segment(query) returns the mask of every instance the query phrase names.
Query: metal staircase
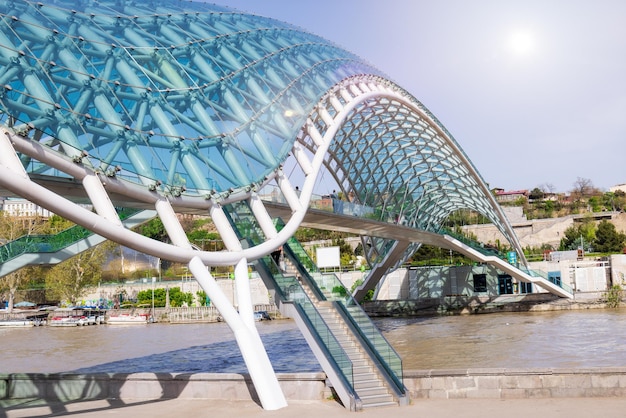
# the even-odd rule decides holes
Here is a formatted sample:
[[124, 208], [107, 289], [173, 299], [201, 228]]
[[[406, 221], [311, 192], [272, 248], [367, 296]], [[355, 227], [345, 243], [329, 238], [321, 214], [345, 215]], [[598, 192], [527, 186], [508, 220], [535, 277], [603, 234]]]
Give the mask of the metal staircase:
[[[0, 246], [0, 278], [29, 265], [52, 265], [57, 264], [105, 241], [104, 238], [78, 225], [75, 225], [56, 234], [44, 235], [27, 235], [6, 243]], [[123, 224], [129, 229], [148, 221], [156, 216], [156, 212], [151, 210], [118, 209], [118, 213]]]
[[[294, 318], [307, 342], [326, 373], [339, 399], [349, 410], [359, 410], [371, 407], [408, 404], [408, 394], [402, 382], [402, 361], [362, 309], [354, 300], [335, 275], [321, 273], [296, 239], [292, 238], [282, 247], [285, 260], [283, 271], [270, 255], [257, 261], [255, 266], [266, 285], [275, 294], [275, 299], [284, 314]], [[231, 222], [240, 235], [244, 246], [255, 245], [263, 239], [262, 234], [246, 204], [239, 203], [228, 207], [227, 212]]]

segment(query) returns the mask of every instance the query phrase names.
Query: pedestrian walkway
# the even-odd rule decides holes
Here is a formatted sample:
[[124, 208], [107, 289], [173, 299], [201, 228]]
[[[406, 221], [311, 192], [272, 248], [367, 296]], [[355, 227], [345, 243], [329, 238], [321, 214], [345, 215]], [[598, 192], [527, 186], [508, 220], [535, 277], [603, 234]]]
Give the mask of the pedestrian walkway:
[[358, 412], [350, 412], [334, 401], [291, 401], [288, 407], [274, 411], [265, 411], [257, 404], [251, 401], [203, 400], [173, 399], [167, 400], [134, 402], [115, 400], [103, 400], [41, 405], [41, 401], [15, 402], [8, 404], [0, 400], [0, 418], [25, 418], [69, 416], [79, 418], [99, 418], [107, 416], [141, 418], [178, 417], [191, 416], [200, 418], [234, 416], [238, 418], [319, 418], [338, 418], [342, 417], [371, 418], [392, 415], [396, 418], [413, 418], [423, 416], [431, 418], [447, 418], [451, 417], [470, 418], [500, 417], [515, 418], [541, 417], [546, 418], [585, 418], [596, 415], [606, 418], [623, 418], [626, 414], [626, 398], [561, 398], [539, 399], [470, 399], [414, 400], [410, 406], [400, 407], [375, 408]]

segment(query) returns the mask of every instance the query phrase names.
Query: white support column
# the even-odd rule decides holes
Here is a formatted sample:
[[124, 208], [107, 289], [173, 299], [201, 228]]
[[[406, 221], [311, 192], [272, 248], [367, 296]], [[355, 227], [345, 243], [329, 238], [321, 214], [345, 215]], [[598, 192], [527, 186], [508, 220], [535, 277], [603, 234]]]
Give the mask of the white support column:
[[302, 206], [300, 202], [299, 197], [296, 193], [289, 180], [288, 177], [281, 172], [278, 176], [277, 179], [278, 184], [288, 204], [293, 211], [300, 210]]
[[257, 332], [254, 320], [254, 314], [250, 288], [250, 281], [248, 276], [247, 259], [244, 258], [238, 262], [235, 266], [234, 272], [238, 306], [240, 316], [243, 320], [244, 324], [252, 331], [256, 333]]
[[264, 205], [262, 201], [256, 193], [253, 193], [250, 198], [250, 206], [265, 236], [269, 239], [276, 237], [277, 233], [276, 229], [271, 218]]
[[297, 141], [294, 145], [293, 150], [294, 156], [298, 162], [303, 171], [305, 175], [310, 175], [313, 171], [311, 163], [309, 159], [301, 145]]
[[16, 174], [24, 178], [28, 178], [28, 175], [24, 168], [11, 143], [10, 136], [12, 135], [9, 131], [2, 129], [0, 136], [0, 163], [8, 168]]
[[82, 181], [84, 188], [88, 195], [90, 200], [98, 214], [113, 223], [119, 226], [123, 225], [100, 179], [95, 174], [91, 174], [84, 177]]
[[262, 406], [266, 410], [276, 410], [287, 406], [287, 403], [273, 368], [258, 332], [254, 332], [246, 326], [228, 299], [222, 292], [218, 285], [199, 257], [193, 257], [189, 263], [189, 269], [203, 289], [211, 299], [233, 332], [243, 357]]
[[241, 245], [226, 216], [220, 204], [215, 203], [209, 208], [210, 215], [214, 222], [214, 224], [224, 243], [227, 249], [233, 251], [237, 251], [241, 250]]
[[324, 140], [322, 136], [318, 130], [313, 122], [309, 118], [306, 123], [307, 134], [309, 135], [315, 144], [319, 147], [323, 145], [324, 144]]
[[173, 244], [179, 247], [188, 249], [192, 248], [183, 228], [178, 219], [169, 201], [162, 199], [155, 202], [155, 207], [167, 233]]

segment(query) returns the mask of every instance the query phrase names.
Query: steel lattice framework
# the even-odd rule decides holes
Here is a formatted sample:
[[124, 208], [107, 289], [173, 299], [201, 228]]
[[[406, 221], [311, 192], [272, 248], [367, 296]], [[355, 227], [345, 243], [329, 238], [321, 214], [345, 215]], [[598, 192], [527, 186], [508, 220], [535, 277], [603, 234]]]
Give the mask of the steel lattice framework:
[[[415, 98], [384, 78], [381, 73], [353, 55], [320, 38], [283, 23], [206, 4], [177, 1], [160, 2], [74, 1], [57, 0], [48, 2], [0, 1], [0, 102], [3, 124], [40, 142], [103, 173], [111, 173], [164, 194], [224, 198], [235, 190], [262, 184], [286, 161], [309, 114], [321, 133], [326, 130], [324, 115], [332, 117], [350, 96], [345, 94], [360, 84], [382, 93], [356, 107], [338, 130], [325, 162], [346, 194], [353, 192], [360, 203], [395, 212], [405, 224], [436, 233], [449, 214], [460, 208], [474, 209], [492, 220], [513, 244], [516, 240], [476, 170], [449, 133]], [[58, 171], [23, 154], [23, 163], [30, 173], [59, 175]], [[386, 97], [385, 91], [395, 91], [396, 97]]]

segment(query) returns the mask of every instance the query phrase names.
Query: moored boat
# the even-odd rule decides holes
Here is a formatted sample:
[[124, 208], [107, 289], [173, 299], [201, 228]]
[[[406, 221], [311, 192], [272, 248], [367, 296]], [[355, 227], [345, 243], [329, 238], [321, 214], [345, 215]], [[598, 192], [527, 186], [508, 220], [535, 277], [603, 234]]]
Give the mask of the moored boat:
[[44, 325], [46, 322], [47, 314], [36, 314], [26, 315], [19, 313], [1, 314], [0, 319], [0, 327], [31, 327]]
[[90, 307], [74, 307], [72, 308], [58, 309], [54, 311], [48, 321], [49, 326], [54, 326], [63, 327], [72, 326], [96, 325], [103, 322], [104, 312], [96, 308]]
[[147, 324], [147, 323], [151, 322], [151, 315], [144, 313], [114, 313], [109, 315], [106, 319], [106, 324], [115, 325]]

